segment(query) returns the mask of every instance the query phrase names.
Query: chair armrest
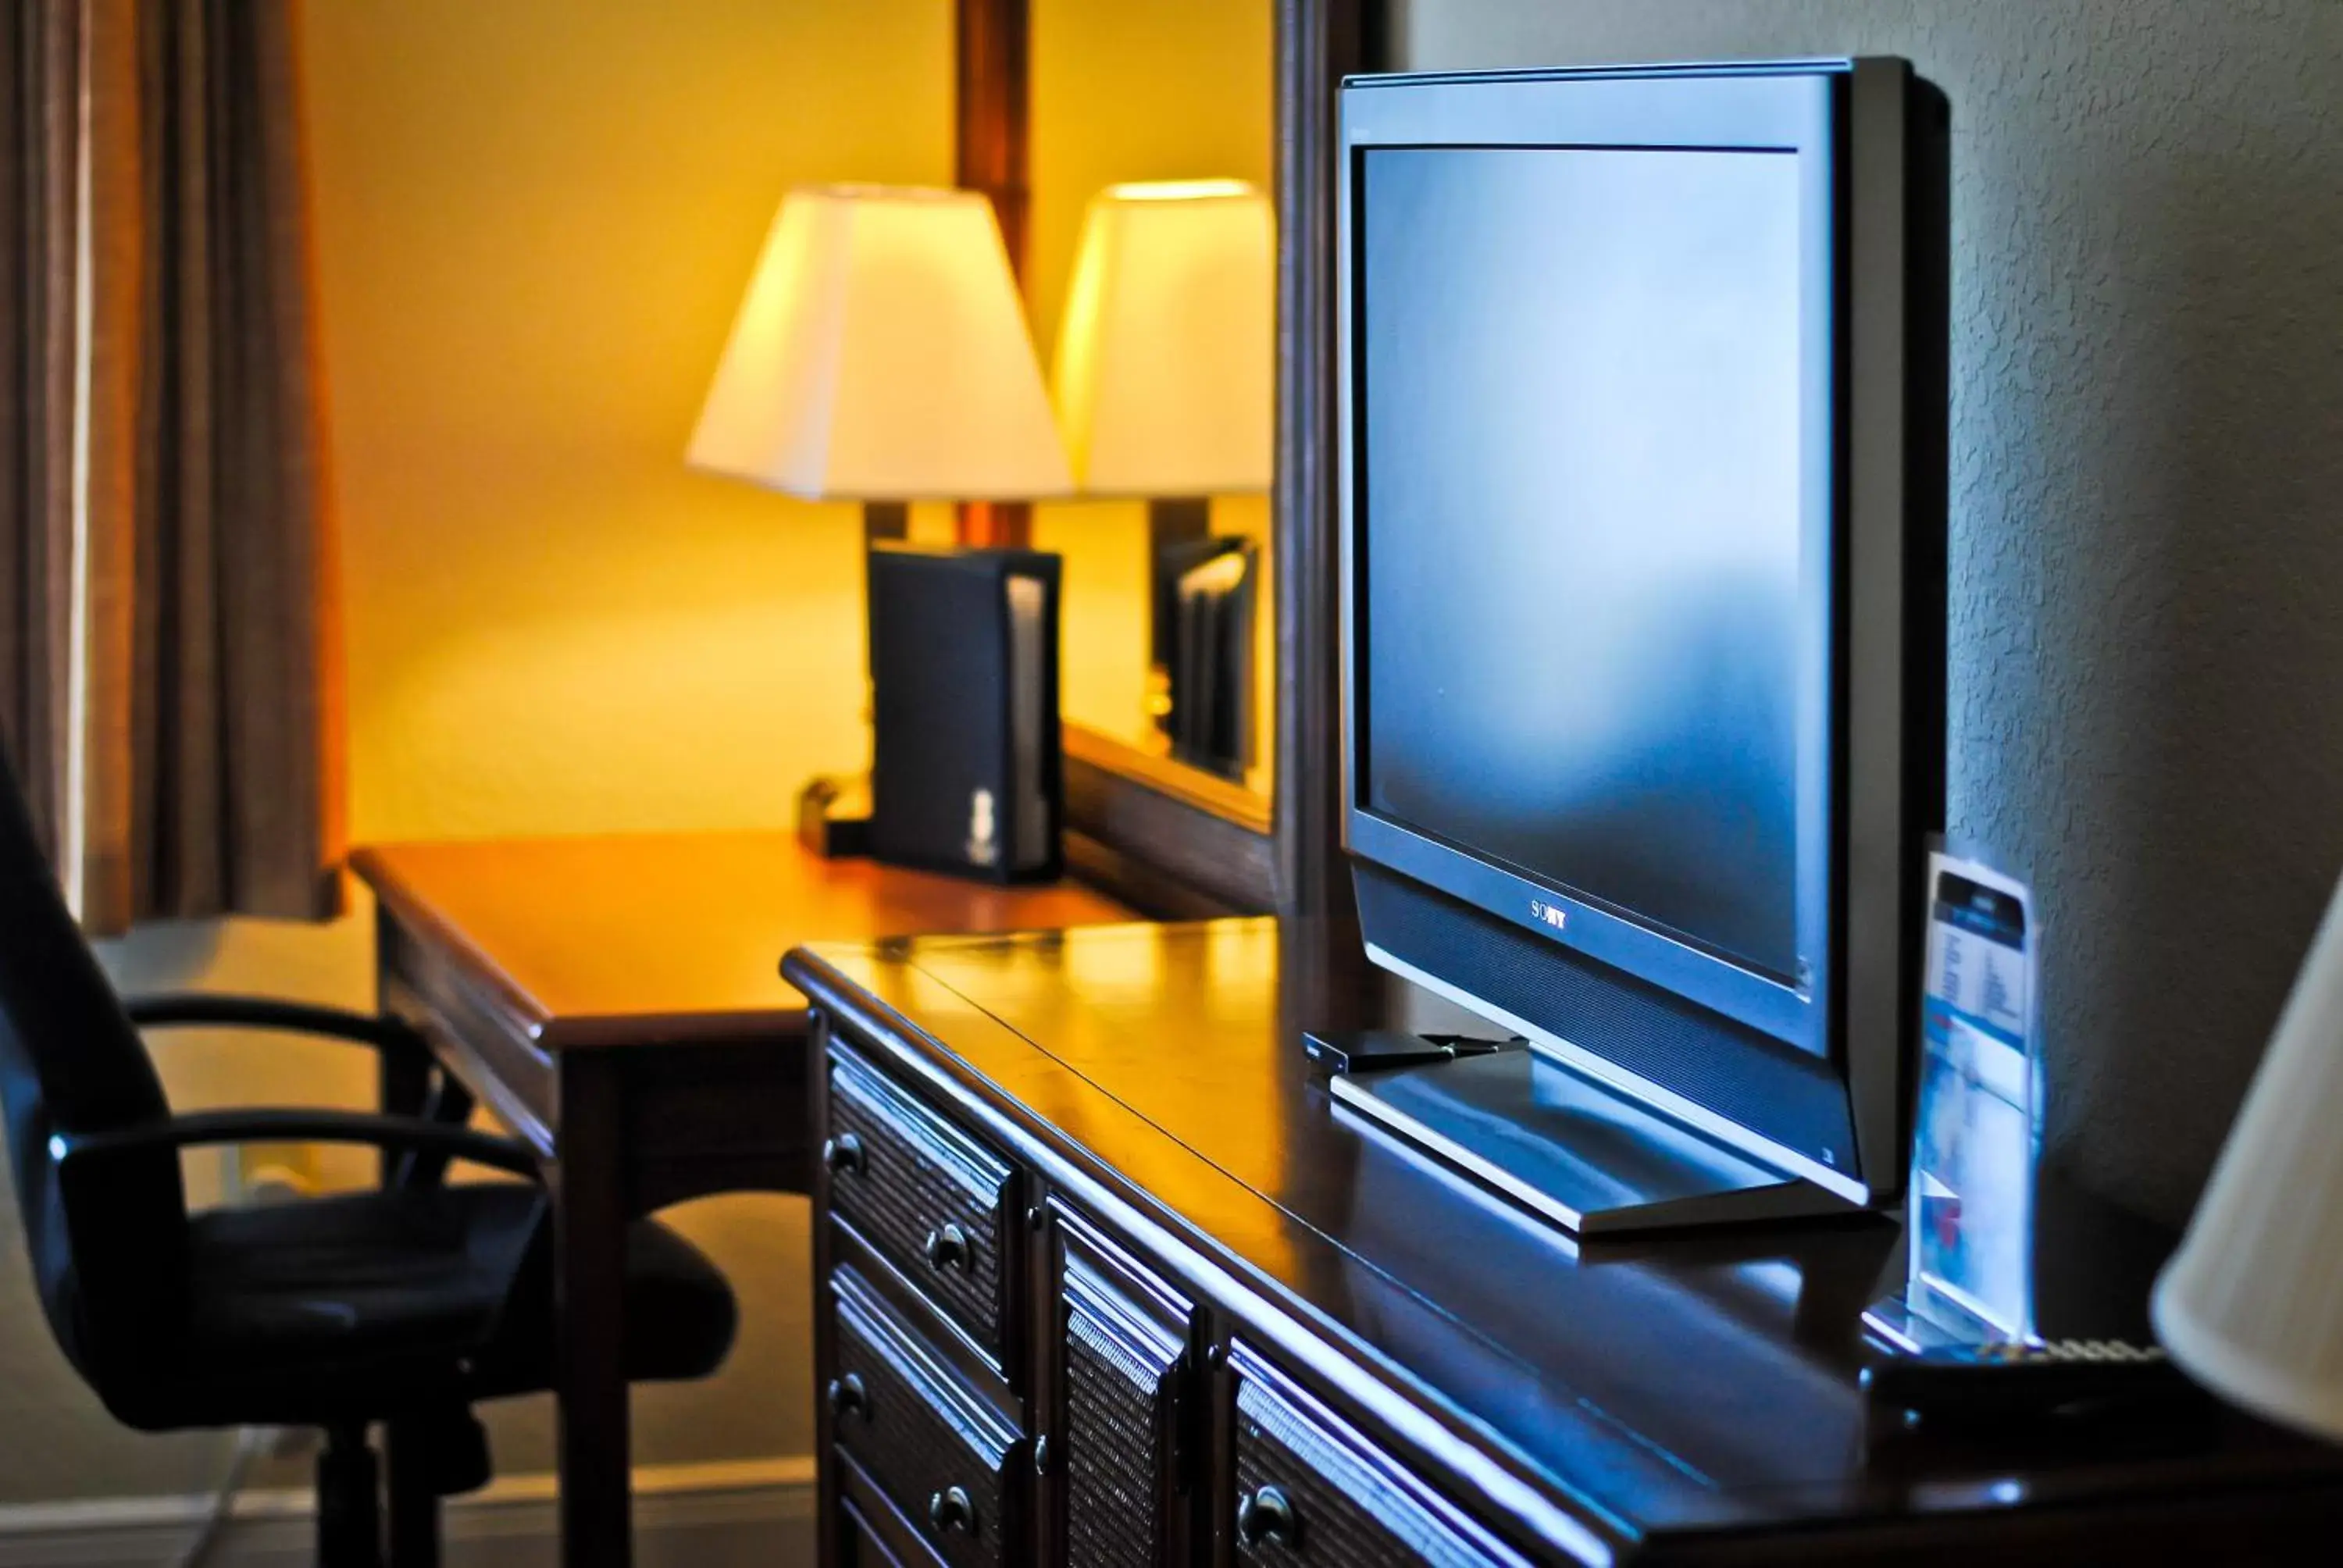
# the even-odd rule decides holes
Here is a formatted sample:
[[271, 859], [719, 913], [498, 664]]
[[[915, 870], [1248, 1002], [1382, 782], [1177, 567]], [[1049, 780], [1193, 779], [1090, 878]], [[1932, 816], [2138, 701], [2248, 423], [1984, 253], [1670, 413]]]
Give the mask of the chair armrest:
[[262, 998], [196, 993], [178, 993], [126, 999], [123, 1005], [130, 1020], [137, 1027], [233, 1026], [306, 1034], [363, 1045], [386, 1053], [421, 1052], [428, 1050], [419, 1034], [404, 1020], [391, 1017], [361, 1014], [334, 1008]]
[[358, 1143], [466, 1161], [541, 1181], [543, 1174], [532, 1151], [518, 1142], [458, 1126], [412, 1118], [316, 1109], [238, 1109], [190, 1113], [145, 1126], [84, 1135], [55, 1133], [49, 1141], [50, 1156], [60, 1167], [92, 1157], [137, 1151], [174, 1150], [223, 1143], [282, 1142]]

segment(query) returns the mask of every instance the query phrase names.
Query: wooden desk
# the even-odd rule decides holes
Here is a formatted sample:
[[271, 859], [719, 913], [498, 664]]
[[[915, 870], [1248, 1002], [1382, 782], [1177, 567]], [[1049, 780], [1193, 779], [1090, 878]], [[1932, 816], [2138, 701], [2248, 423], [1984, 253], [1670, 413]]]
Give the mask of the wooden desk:
[[[622, 1368], [624, 1237], [629, 1220], [689, 1198], [733, 1190], [809, 1191], [808, 1017], [803, 999], [777, 975], [779, 955], [806, 939], [1037, 929], [1131, 919], [1122, 906], [1073, 885], [1020, 890], [807, 854], [785, 833], [598, 838], [389, 846], [357, 850], [350, 864], [377, 897], [380, 1005], [420, 1027], [450, 1072], [548, 1162], [557, 1234], [561, 1514], [566, 1563], [622, 1564], [630, 1558], [628, 1393]], [[411, 1109], [426, 1089], [417, 1077], [386, 1077], [385, 1103]]]

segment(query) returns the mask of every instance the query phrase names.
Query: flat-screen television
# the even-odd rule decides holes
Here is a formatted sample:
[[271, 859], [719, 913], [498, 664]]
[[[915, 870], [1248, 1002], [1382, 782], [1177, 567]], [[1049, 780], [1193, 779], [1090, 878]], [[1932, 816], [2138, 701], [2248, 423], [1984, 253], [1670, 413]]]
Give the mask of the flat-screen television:
[[1517, 1030], [1551, 1059], [1781, 1171], [1860, 1203], [1896, 1193], [1906, 1161], [1906, 1065], [1916, 1030], [1925, 837], [1943, 823], [1946, 118], [1943, 99], [1898, 59], [1363, 78], [1342, 88], [1338, 198], [1346, 835], [1370, 956]]

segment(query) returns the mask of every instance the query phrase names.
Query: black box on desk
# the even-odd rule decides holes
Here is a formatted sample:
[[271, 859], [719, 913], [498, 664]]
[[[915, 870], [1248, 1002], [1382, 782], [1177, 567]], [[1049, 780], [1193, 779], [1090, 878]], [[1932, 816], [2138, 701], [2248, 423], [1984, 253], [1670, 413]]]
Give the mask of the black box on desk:
[[869, 558], [869, 599], [874, 740], [869, 846], [874, 859], [1002, 881], [1049, 880], [1060, 875], [1062, 779], [1058, 658], [1060, 560], [1055, 555], [1027, 550], [935, 548], [890, 543], [873, 548]]

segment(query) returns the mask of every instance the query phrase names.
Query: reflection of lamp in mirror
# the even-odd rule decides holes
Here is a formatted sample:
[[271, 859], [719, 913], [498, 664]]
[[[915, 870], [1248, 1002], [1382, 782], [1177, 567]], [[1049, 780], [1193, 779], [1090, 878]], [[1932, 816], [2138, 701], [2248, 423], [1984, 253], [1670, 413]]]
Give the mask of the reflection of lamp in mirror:
[[[1235, 179], [1118, 184], [1091, 199], [1056, 347], [1053, 385], [1058, 417], [1079, 487], [1086, 494], [1149, 499], [1151, 709], [1183, 759], [1234, 777], [1249, 761], [1253, 551], [1242, 541], [1211, 535], [1210, 497], [1265, 490], [1272, 481], [1274, 305], [1274, 216], [1265, 196]], [[1237, 557], [1235, 572], [1214, 558]]]
[[801, 498], [862, 500], [868, 538], [904, 538], [910, 501], [1018, 499], [1065, 494], [1071, 484], [996, 219], [989, 200], [975, 191], [840, 185], [790, 191], [772, 225], [687, 452], [694, 467], [753, 481]]

